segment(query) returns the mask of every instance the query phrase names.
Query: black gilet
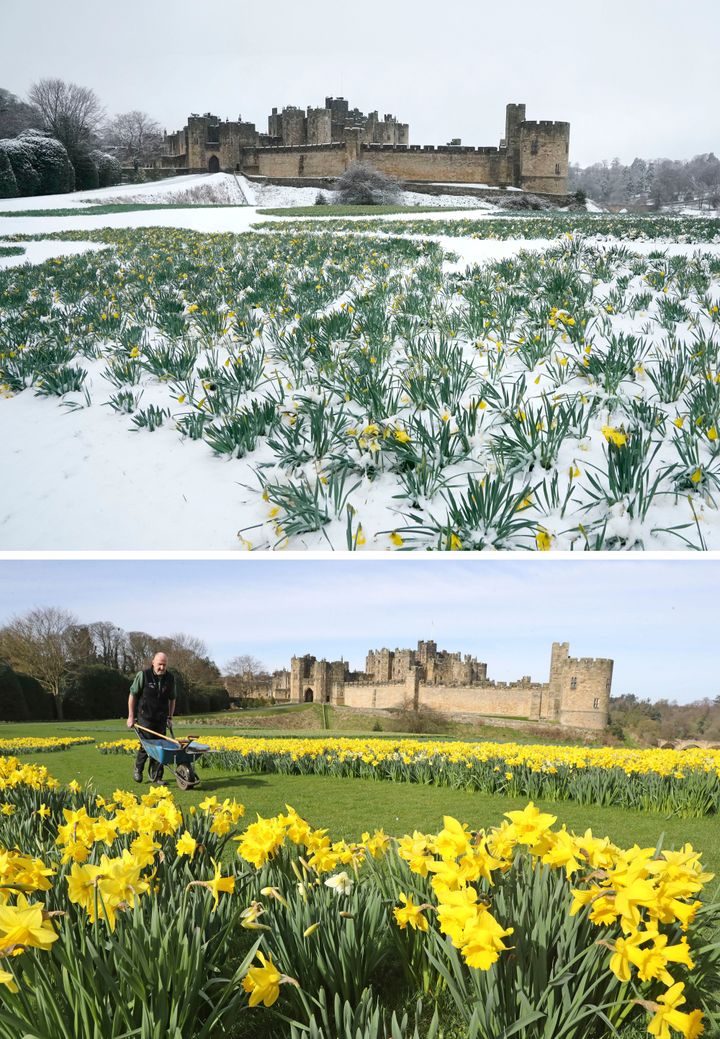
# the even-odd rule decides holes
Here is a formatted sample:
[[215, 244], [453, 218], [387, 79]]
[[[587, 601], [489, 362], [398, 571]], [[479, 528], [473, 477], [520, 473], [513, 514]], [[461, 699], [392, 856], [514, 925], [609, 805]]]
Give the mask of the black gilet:
[[169, 700], [175, 697], [175, 680], [173, 675], [168, 672], [158, 676], [150, 666], [143, 671], [144, 678], [142, 691], [138, 706], [138, 715], [145, 718], [166, 718], [169, 711]]

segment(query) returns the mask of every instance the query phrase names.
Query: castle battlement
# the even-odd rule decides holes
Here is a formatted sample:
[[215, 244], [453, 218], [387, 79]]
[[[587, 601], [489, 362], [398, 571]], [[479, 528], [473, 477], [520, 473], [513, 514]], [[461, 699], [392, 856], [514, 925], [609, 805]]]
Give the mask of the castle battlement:
[[535, 129], [544, 130], [561, 129], [569, 131], [570, 123], [561, 121], [550, 121], [546, 120], [534, 121], [528, 121], [526, 120], [520, 125], [525, 128], [533, 130]]
[[535, 681], [527, 674], [513, 682], [490, 680], [487, 676], [487, 665], [472, 655], [438, 649], [436, 642], [420, 640], [415, 648], [368, 650], [364, 671], [352, 672], [343, 661], [327, 662], [308, 655], [292, 658], [290, 670], [290, 700], [296, 702], [319, 701], [358, 708], [417, 709], [425, 707], [450, 714], [490, 714], [502, 717], [547, 721], [574, 728], [601, 730], [607, 725], [613, 666], [613, 661], [605, 658], [570, 658], [568, 643], [553, 643], [548, 681]]
[[258, 174], [269, 179], [321, 179], [340, 176], [353, 162], [367, 161], [387, 175], [401, 181], [476, 184], [492, 187], [513, 187], [563, 196], [567, 189], [570, 123], [559, 121], [526, 121], [524, 104], [514, 103], [506, 106], [505, 133], [498, 146], [436, 145], [410, 145], [409, 126], [387, 112], [381, 121], [376, 110], [366, 115], [341, 98], [325, 97], [325, 107], [285, 106], [281, 111], [274, 107], [268, 118], [267, 133], [260, 133], [253, 122], [220, 120], [212, 113], [190, 116], [184, 129], [165, 136], [163, 153], [157, 164], [183, 170]]

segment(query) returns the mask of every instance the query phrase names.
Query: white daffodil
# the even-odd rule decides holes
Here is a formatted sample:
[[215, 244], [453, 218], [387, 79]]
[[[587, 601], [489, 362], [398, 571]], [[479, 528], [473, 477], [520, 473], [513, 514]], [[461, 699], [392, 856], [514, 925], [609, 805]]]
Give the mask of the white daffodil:
[[342, 895], [349, 894], [354, 883], [345, 871], [344, 871], [327, 878], [324, 883], [334, 891], [336, 895]]

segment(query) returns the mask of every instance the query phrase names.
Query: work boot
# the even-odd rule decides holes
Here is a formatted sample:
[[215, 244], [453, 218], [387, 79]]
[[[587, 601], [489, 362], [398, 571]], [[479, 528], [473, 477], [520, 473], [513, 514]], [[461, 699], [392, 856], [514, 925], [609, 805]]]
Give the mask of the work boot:
[[143, 783], [143, 773], [142, 769], [135, 767], [133, 774], [133, 778], [135, 782], [139, 783]]

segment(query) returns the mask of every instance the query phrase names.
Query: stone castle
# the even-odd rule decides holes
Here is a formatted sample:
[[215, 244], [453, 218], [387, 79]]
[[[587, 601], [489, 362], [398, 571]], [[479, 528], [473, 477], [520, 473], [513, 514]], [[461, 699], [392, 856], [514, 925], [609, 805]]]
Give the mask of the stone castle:
[[221, 120], [211, 113], [190, 116], [184, 129], [166, 136], [159, 166], [189, 172], [233, 172], [275, 180], [307, 180], [338, 177], [352, 162], [363, 161], [403, 183], [469, 184], [563, 195], [567, 189], [570, 126], [567, 122], [527, 121], [525, 104], [506, 105], [505, 135], [497, 147], [467, 147], [455, 142], [444, 146], [422, 146], [409, 144], [409, 126], [388, 113], [380, 120], [377, 110], [366, 116], [343, 98], [326, 97], [324, 107], [302, 109], [292, 106], [271, 110], [267, 133], [259, 132], [253, 122]]
[[552, 723], [573, 728], [603, 730], [608, 723], [613, 666], [613, 660], [569, 657], [569, 643], [552, 643], [548, 682], [534, 682], [528, 675], [512, 683], [491, 681], [487, 676], [487, 665], [471, 656], [439, 650], [434, 641], [419, 641], [417, 649], [371, 650], [367, 655], [364, 672], [352, 672], [344, 660], [328, 662], [309, 655], [292, 658], [290, 670], [276, 672], [272, 681], [272, 694], [275, 699], [298, 703], [314, 701], [362, 709], [413, 709], [428, 708], [457, 717], [483, 715]]

